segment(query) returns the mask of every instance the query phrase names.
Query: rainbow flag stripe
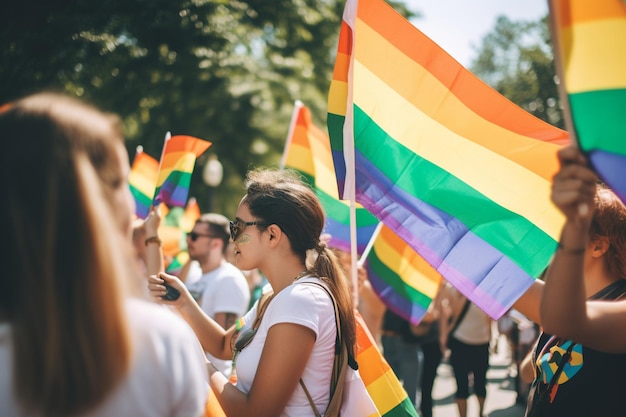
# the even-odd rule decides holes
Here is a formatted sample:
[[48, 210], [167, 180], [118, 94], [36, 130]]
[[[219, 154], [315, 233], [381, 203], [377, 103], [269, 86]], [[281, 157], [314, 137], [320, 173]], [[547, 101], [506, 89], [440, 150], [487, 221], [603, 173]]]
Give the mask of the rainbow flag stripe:
[[168, 274], [178, 275], [182, 270], [185, 265], [189, 260], [189, 255], [186, 250], [182, 250], [176, 254], [165, 268], [165, 272], [170, 273]]
[[[285, 148], [283, 166], [299, 171], [314, 189], [326, 213], [326, 222], [324, 232], [331, 236], [329, 243], [331, 247], [350, 252], [350, 222], [349, 203], [339, 200], [336, 179], [328, 135], [312, 123], [310, 110], [298, 100], [295, 106], [290, 130]], [[357, 240], [357, 252], [362, 253], [374, 231], [378, 221], [371, 213], [359, 206], [356, 210]]]
[[199, 206], [195, 197], [190, 197], [185, 208], [185, 210], [180, 220], [180, 228], [186, 233], [190, 232], [193, 228], [197, 219], [201, 216], [201, 212]]
[[409, 399], [402, 385], [378, 348], [365, 323], [359, 313], [355, 310], [357, 337], [357, 343], [356, 360], [359, 365], [359, 373], [377, 409], [382, 417], [396, 417], [419, 416], [414, 406]]
[[382, 0], [348, 0], [345, 8], [335, 67], [328, 100], [328, 126], [341, 198], [354, 198], [401, 237], [446, 279], [493, 318], [499, 318], [525, 291], [547, 265], [554, 251], [563, 218], [549, 201], [551, 178], [558, 168], [557, 149], [569, 140], [567, 133], [536, 118], [515, 105], [478, 79]]
[[184, 207], [188, 196], [191, 177], [197, 156], [199, 156], [210, 147], [212, 143], [191, 136], [177, 135], [170, 138], [166, 139], [161, 160], [156, 189], [154, 194], [153, 203], [155, 205], [162, 202], [170, 206]]
[[623, 118], [626, 105], [626, 3], [622, 0], [599, 0], [592, 2], [581, 0], [551, 0], [550, 7], [558, 73], [561, 80], [562, 98], [568, 105], [565, 110], [568, 129], [577, 140], [582, 150], [586, 152], [596, 173], [626, 202], [626, 123]]
[[135, 201], [136, 208], [135, 213], [138, 218], [145, 219], [149, 212], [157, 181], [159, 164], [157, 160], [144, 152], [139, 146], [132, 164], [128, 179], [131, 193]]
[[388, 227], [384, 226], [379, 233], [369, 254], [365, 266], [368, 272], [368, 278], [375, 291], [389, 309], [414, 324], [418, 324], [426, 312], [431, 302], [437, 294], [442, 279], [441, 274], [430, 265], [411, 247]]

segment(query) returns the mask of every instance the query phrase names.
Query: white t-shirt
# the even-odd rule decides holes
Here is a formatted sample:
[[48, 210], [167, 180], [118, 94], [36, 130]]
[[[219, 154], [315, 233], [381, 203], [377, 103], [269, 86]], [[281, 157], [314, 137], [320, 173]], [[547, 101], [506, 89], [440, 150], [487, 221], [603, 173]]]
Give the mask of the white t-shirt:
[[[316, 285], [306, 284], [306, 282], [320, 282], [317, 278], [306, 277], [287, 287], [277, 294], [269, 304], [255, 336], [248, 346], [243, 349], [237, 358], [237, 386], [242, 392], [249, 393], [268, 332], [273, 325], [281, 323], [295, 323], [309, 328], [315, 332], [316, 338], [312, 353], [304, 371], [302, 378], [319, 412], [326, 410], [329, 400], [330, 383], [333, 364], [336, 333], [335, 315], [332, 302], [325, 290]], [[309, 417], [313, 414], [311, 406], [302, 387], [298, 385], [281, 416], [300, 417]], [[245, 317], [245, 323], [253, 324], [258, 305], [258, 301]]]
[[[98, 408], [84, 415], [84, 417], [101, 417], [122, 416], [145, 417], [195, 417], [203, 415], [209, 390], [205, 362], [200, 345], [194, 333], [185, 321], [168, 310], [151, 303], [138, 300], [129, 300], [127, 304], [129, 324], [133, 335], [134, 358], [127, 377]], [[18, 408], [13, 393], [12, 329], [8, 323], [0, 323], [0, 415], [4, 417], [25, 416]]]
[[[198, 303], [202, 309], [209, 317], [214, 318], [219, 313], [233, 313], [240, 317], [246, 313], [250, 302], [250, 289], [247, 281], [242, 271], [235, 266], [228, 262], [224, 261], [218, 268], [203, 275], [194, 285], [195, 291], [200, 290], [202, 294]], [[207, 353], [207, 357], [216, 367], [219, 370], [227, 376], [230, 375], [231, 365], [231, 361], [218, 359]]]

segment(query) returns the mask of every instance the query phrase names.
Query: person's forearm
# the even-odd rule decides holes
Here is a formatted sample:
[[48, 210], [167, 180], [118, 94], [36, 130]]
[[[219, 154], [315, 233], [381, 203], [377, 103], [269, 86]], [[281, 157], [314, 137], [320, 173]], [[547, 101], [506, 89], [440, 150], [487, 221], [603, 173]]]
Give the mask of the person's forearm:
[[520, 312], [530, 320], [541, 325], [540, 306], [544, 284], [542, 281], [537, 279], [533, 283], [529, 289], [513, 304], [513, 307]]
[[545, 276], [546, 281], [540, 306], [541, 322], [545, 332], [568, 338], [574, 337], [580, 325], [586, 317], [586, 297], [585, 286], [583, 277], [585, 253], [588, 226], [567, 222], [563, 228], [559, 246]]
[[193, 330], [205, 351], [218, 358], [223, 359], [229, 359], [233, 356], [229, 344], [226, 343], [226, 331], [214, 320], [209, 317], [200, 307], [197, 303], [192, 302], [179, 309], [181, 315]]
[[146, 271], [148, 276], [157, 274], [164, 271], [164, 263], [163, 258], [162, 243], [158, 235], [158, 229], [148, 224], [146, 227], [146, 235], [147, 237], [145, 242], [146, 248]]

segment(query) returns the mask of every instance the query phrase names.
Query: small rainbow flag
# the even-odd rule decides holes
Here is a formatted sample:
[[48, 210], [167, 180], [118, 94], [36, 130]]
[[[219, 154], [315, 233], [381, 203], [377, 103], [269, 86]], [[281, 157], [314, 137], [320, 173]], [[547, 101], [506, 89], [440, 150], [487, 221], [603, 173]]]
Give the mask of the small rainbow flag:
[[559, 74], [562, 100], [566, 105], [564, 110], [568, 129], [581, 148], [585, 152], [598, 175], [626, 202], [626, 123], [624, 117], [626, 109], [626, 3], [622, 0], [550, 0], [550, 11], [558, 76]]
[[159, 162], [154, 158], [143, 151], [143, 147], [138, 146], [136, 150], [136, 154], [132, 164], [128, 179], [130, 189], [135, 201], [136, 208], [135, 212], [138, 218], [145, 219], [149, 212], [150, 207], [152, 203], [152, 197], [154, 194], [158, 176]]
[[355, 311], [356, 320], [357, 342], [356, 360], [359, 365], [359, 373], [377, 409], [382, 417], [404, 417], [409, 416], [420, 417], [402, 385], [378, 348], [376, 343], [359, 313]]
[[196, 159], [211, 146], [211, 142], [205, 141], [191, 136], [179, 135], [170, 137], [166, 137], [161, 159], [158, 178], [153, 200], [153, 205], [157, 205], [161, 202], [171, 207], [175, 206], [180, 207], [184, 207], [188, 196], [191, 177]]
[[[324, 232], [331, 236], [329, 243], [331, 247], [350, 252], [350, 204], [339, 200], [336, 180], [328, 135], [312, 123], [310, 110], [301, 102], [296, 100], [291, 125], [284, 151], [281, 166], [299, 171], [314, 189], [323, 206], [326, 213], [326, 222]], [[362, 207], [356, 207], [357, 241], [357, 252], [362, 253], [374, 231], [378, 223], [377, 219], [370, 213]]]
[[567, 133], [533, 117], [478, 79], [382, 0], [348, 0], [345, 6], [335, 66], [328, 99], [328, 125], [340, 196], [358, 201], [413, 248], [446, 279], [493, 318], [499, 318], [526, 290], [546, 267], [554, 252], [563, 218], [549, 200], [552, 177], [558, 168], [556, 152], [568, 139]]
[[383, 301], [387, 307], [400, 316], [414, 324], [418, 324], [427, 311], [430, 304], [437, 294], [442, 278], [440, 274], [420, 255], [388, 227], [384, 225], [375, 240], [364, 267], [368, 270], [368, 278], [374, 290]]

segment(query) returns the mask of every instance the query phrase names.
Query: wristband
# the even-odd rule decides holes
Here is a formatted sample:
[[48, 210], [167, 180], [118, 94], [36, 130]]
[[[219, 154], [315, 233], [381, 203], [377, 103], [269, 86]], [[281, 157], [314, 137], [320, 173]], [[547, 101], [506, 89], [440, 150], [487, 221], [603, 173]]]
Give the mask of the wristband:
[[562, 243], [559, 242], [556, 249], [560, 249], [562, 252], [570, 254], [577, 255], [584, 254], [586, 250], [586, 248], [585, 247], [579, 248], [571, 248], [563, 246]]
[[145, 246], [147, 246], [151, 243], [156, 243], [159, 245], [163, 244], [162, 243], [161, 239], [157, 236], [150, 236], [152, 237], [148, 237], [145, 241]]

